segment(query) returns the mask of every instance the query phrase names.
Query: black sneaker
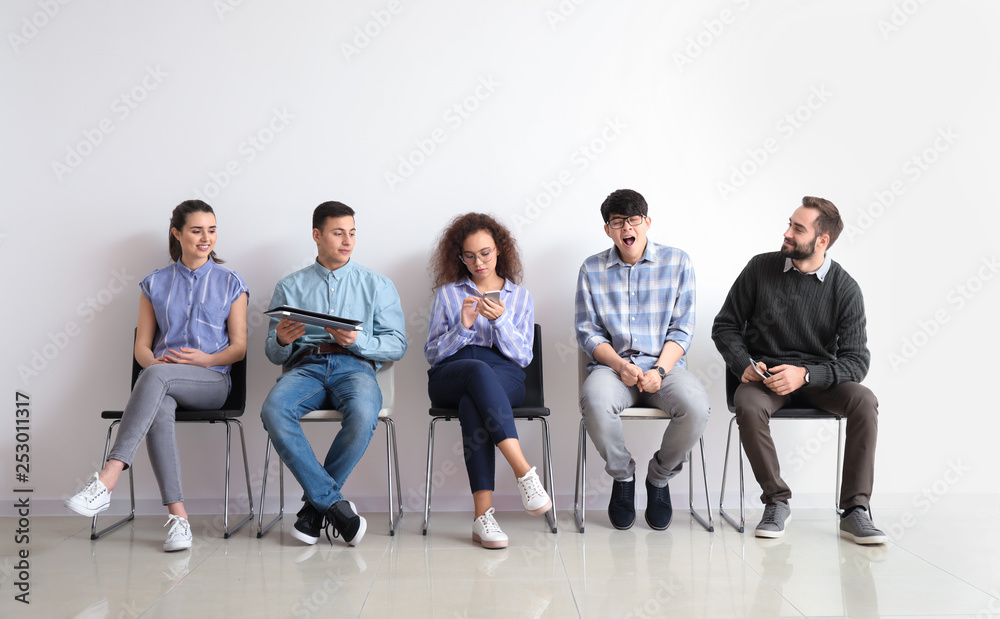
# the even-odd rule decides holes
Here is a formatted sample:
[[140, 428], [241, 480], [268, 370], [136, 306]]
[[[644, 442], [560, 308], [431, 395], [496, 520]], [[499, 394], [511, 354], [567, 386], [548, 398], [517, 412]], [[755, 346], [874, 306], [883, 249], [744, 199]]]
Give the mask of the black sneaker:
[[635, 482], [634, 477], [631, 481], [621, 482], [614, 480], [612, 487], [611, 497], [608, 509], [609, 518], [612, 524], [616, 529], [623, 530], [628, 530], [633, 526], [635, 519], [635, 511], [634, 498]]
[[350, 546], [357, 546], [363, 538], [366, 532], [366, 519], [358, 514], [355, 506], [352, 502], [342, 499], [326, 510], [324, 526], [328, 540], [332, 543], [328, 527], [332, 526], [334, 530], [333, 537], [342, 537]]
[[318, 541], [323, 522], [323, 514], [318, 511], [311, 503], [307, 501], [297, 514], [298, 517], [291, 532], [293, 537], [306, 544], [313, 545]]
[[669, 485], [660, 488], [653, 486], [647, 478], [645, 483], [647, 494], [647, 505], [645, 513], [645, 519], [649, 527], [655, 530], [665, 530], [670, 524], [672, 517], [672, 507], [669, 488]]

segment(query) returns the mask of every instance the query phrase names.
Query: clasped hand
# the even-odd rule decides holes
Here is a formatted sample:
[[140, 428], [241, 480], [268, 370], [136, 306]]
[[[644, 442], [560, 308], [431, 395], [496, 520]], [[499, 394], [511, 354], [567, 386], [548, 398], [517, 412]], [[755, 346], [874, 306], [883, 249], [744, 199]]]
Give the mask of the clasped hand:
[[641, 392], [654, 393], [660, 390], [661, 384], [661, 379], [659, 373], [655, 370], [651, 369], [644, 372], [636, 365], [628, 362], [622, 369], [619, 374], [622, 381], [627, 387], [637, 386]]
[[169, 349], [161, 358], [154, 358], [152, 364], [161, 363], [168, 363], [192, 365], [203, 367], [212, 367], [211, 355], [194, 348], [184, 347], [180, 347], [177, 349]]

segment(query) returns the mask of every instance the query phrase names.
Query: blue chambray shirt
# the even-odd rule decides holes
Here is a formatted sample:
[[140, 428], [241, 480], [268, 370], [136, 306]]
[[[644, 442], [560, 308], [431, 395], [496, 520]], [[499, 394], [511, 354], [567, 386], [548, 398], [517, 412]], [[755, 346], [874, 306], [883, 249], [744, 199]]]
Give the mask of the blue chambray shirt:
[[[276, 285], [270, 304], [271, 308], [285, 305], [361, 321], [362, 328], [353, 344], [347, 347], [354, 354], [374, 362], [377, 370], [384, 362], [400, 360], [407, 349], [404, 317], [399, 296], [394, 285], [390, 279], [351, 260], [347, 264], [331, 272], [317, 262], [281, 279]], [[287, 346], [282, 347], [277, 343], [276, 329], [280, 319], [272, 317], [269, 322], [268, 335], [265, 344], [265, 354], [273, 363], [291, 367], [307, 348], [336, 341], [321, 327], [306, 325], [304, 335]]]
[[[592, 359], [594, 350], [600, 343], [609, 343], [622, 358], [630, 358], [644, 371], [649, 370], [655, 363], [667, 341], [674, 341], [687, 351], [692, 341], [695, 324], [695, 276], [690, 257], [680, 249], [657, 244], [647, 240], [647, 246], [642, 257], [633, 266], [621, 260], [615, 247], [587, 258], [580, 269], [576, 295], [576, 329], [578, 344]], [[676, 366], [686, 367], [685, 359], [682, 355]]]
[[477, 317], [471, 329], [466, 329], [461, 321], [461, 309], [465, 298], [469, 296], [482, 296], [470, 278], [466, 277], [463, 281], [445, 284], [437, 289], [432, 307], [427, 339], [424, 349], [426, 359], [433, 366], [450, 356], [465, 346], [476, 345], [490, 348], [495, 346], [509, 359], [523, 368], [531, 363], [534, 331], [533, 299], [527, 290], [506, 280], [500, 294], [506, 310], [494, 321], [490, 321], [481, 315]]
[[[159, 358], [170, 349], [176, 349], [183, 346], [197, 349], [208, 354], [218, 353], [229, 346], [227, 323], [232, 303], [242, 294], [249, 292], [246, 284], [236, 272], [217, 264], [211, 259], [193, 272], [180, 262], [155, 271], [142, 280], [139, 285], [142, 292], [153, 306], [158, 328], [154, 338], [152, 350], [154, 357]], [[228, 375], [230, 365], [210, 367], [215, 371]]]

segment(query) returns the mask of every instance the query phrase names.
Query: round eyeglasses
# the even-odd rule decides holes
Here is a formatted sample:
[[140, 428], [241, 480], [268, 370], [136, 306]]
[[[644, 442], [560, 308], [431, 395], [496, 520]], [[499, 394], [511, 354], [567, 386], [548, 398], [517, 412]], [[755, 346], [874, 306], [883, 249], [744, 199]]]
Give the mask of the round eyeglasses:
[[480, 259], [484, 264], [489, 262], [493, 256], [496, 250], [495, 246], [494, 248], [483, 250], [477, 253], [467, 252], [460, 253], [459, 257], [462, 262], [468, 265], [473, 265]]

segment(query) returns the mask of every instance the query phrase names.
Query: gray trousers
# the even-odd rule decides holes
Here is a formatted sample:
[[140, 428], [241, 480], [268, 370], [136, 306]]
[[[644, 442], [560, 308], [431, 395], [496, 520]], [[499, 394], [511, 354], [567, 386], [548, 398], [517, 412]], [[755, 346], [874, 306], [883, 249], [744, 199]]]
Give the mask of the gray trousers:
[[702, 435], [710, 414], [709, 397], [696, 377], [684, 368], [674, 367], [662, 381], [660, 390], [655, 393], [640, 392], [637, 387], [627, 387], [611, 368], [602, 365], [594, 368], [585, 380], [581, 389], [580, 404], [587, 432], [606, 464], [605, 470], [614, 480], [623, 481], [634, 475], [635, 461], [626, 447], [620, 414], [623, 409], [638, 405], [658, 408], [667, 412], [671, 419], [663, 435], [659, 450], [653, 454], [648, 466], [647, 478], [655, 487], [664, 487], [680, 470], [687, 455]]
[[203, 367], [175, 364], [154, 364], [144, 370], [136, 382], [124, 411], [115, 442], [109, 454], [109, 459], [117, 459], [130, 466], [141, 441], [147, 438], [147, 449], [164, 505], [183, 501], [181, 486], [180, 459], [175, 436], [175, 411], [178, 405], [193, 409], [216, 409], [223, 405], [228, 396], [229, 384], [227, 375]]

